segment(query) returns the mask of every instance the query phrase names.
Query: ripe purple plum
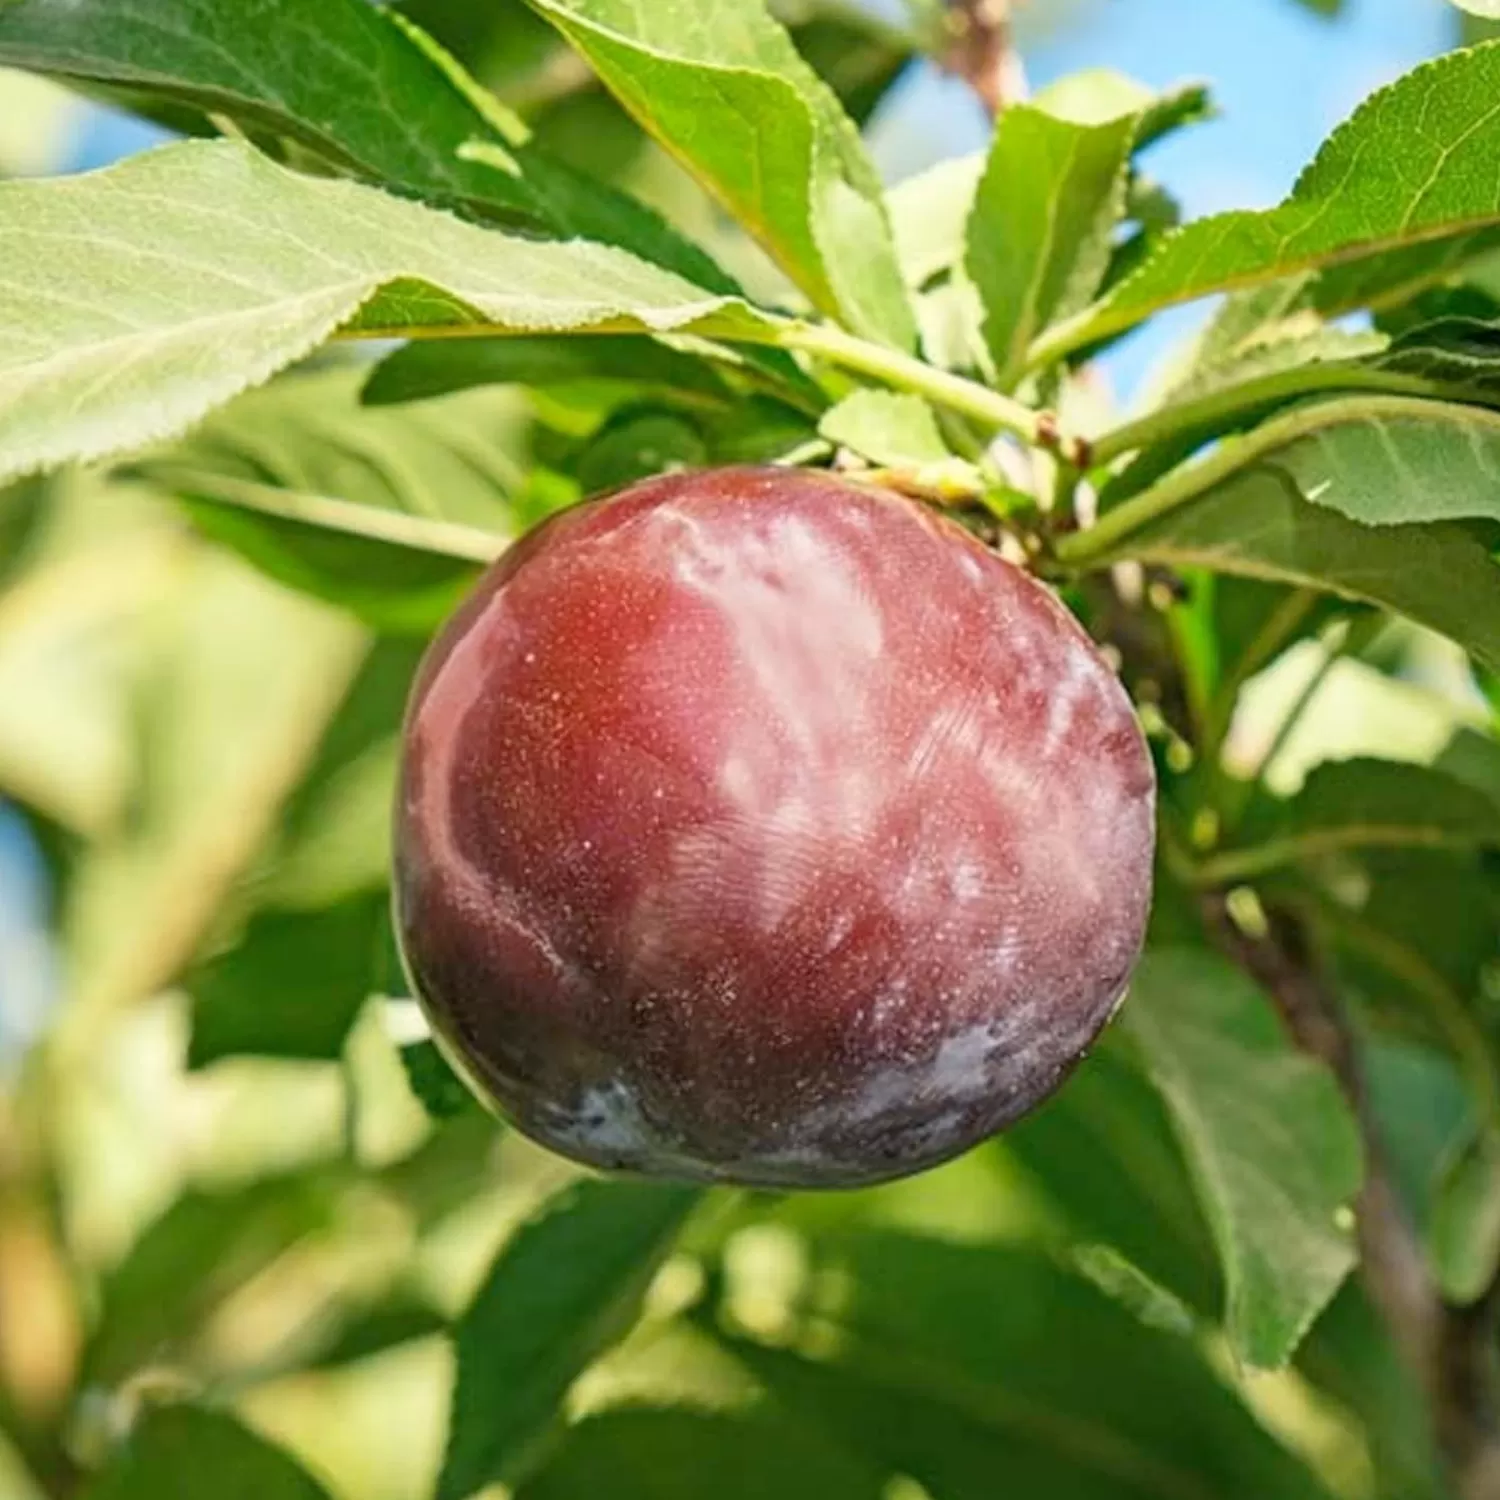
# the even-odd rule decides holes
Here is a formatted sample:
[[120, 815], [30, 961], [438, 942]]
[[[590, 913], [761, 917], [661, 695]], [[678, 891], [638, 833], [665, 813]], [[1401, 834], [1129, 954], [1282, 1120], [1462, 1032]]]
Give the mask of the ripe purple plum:
[[1140, 950], [1150, 901], [1155, 785], [1152, 763], [1126, 693], [1076, 621], [1048, 589], [943, 517], [907, 499], [812, 471], [740, 468], [664, 476], [570, 509], [532, 532], [493, 567], [428, 652], [409, 705], [397, 818], [397, 922], [410, 975], [444, 1050], [481, 1096], [534, 1140], [588, 1165], [660, 1176], [811, 1189], [872, 1183], [934, 1166], [1005, 1126], [1054, 1090], [1112, 1015]]

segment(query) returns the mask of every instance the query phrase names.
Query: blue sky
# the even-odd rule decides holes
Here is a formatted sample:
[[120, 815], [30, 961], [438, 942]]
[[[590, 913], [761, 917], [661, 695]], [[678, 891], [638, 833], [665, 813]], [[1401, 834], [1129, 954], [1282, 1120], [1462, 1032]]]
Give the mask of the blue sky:
[[[1452, 43], [1455, 13], [1443, 0], [1351, 0], [1336, 23], [1316, 16], [1293, 0], [1084, 0], [1077, 23], [1040, 40], [1026, 52], [1029, 75], [1038, 86], [1078, 68], [1108, 66], [1160, 87], [1184, 78], [1211, 79], [1222, 117], [1162, 144], [1151, 160], [1152, 171], [1175, 190], [1192, 216], [1229, 208], [1266, 206], [1281, 197], [1329, 130], [1371, 90]], [[0, 1061], [32, 1019], [42, 979], [36, 937], [39, 914], [33, 867], [14, 819], [0, 815]], [[970, 152], [984, 145], [985, 123], [963, 88], [926, 69], [906, 86], [884, 123], [884, 164], [894, 173], [914, 170], [942, 156]], [[155, 132], [120, 117], [95, 110], [80, 119], [69, 153], [73, 167], [94, 167], [153, 142]], [[1160, 347], [1160, 336], [1133, 343], [1116, 363], [1116, 379], [1128, 388]], [[1055, 0], [1028, 0], [1038, 14]]]

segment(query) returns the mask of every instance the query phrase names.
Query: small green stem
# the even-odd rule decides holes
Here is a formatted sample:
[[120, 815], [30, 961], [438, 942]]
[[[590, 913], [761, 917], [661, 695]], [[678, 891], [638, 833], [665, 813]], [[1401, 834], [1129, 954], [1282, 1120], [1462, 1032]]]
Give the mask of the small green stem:
[[938, 405], [982, 423], [987, 428], [1012, 433], [1034, 447], [1057, 449], [1060, 440], [1054, 419], [983, 385], [937, 368], [909, 355], [862, 339], [828, 324], [792, 323], [780, 325], [773, 341], [781, 347], [802, 352], [875, 378], [895, 388], [923, 396]]
[[1059, 457], [1056, 464], [1049, 514], [1053, 526], [1062, 529], [1075, 524], [1077, 491], [1082, 477], [1080, 469], [1076, 464]]
[[1268, 403], [1329, 391], [1362, 391], [1441, 400], [1454, 394], [1449, 387], [1422, 378], [1345, 363], [1320, 363], [1263, 376], [1190, 401], [1164, 406], [1100, 435], [1093, 443], [1094, 461], [1103, 464], [1156, 443], [1177, 437], [1201, 426], [1255, 411]]
[[1135, 497], [1116, 506], [1088, 530], [1061, 540], [1055, 549], [1059, 560], [1073, 567], [1094, 567], [1113, 561], [1120, 545], [1136, 532], [1207, 493], [1240, 470], [1306, 436], [1341, 423], [1429, 415], [1433, 402], [1394, 396], [1360, 396], [1322, 402], [1294, 410], [1265, 423], [1245, 435], [1230, 440], [1198, 462], [1176, 469]]

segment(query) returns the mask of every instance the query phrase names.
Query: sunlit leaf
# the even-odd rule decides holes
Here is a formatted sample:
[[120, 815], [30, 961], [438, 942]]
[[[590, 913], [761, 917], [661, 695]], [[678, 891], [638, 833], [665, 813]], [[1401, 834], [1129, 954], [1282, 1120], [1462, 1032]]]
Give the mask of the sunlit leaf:
[[[69, 460], [98, 458], [174, 435], [249, 386], [260, 383], [347, 324], [367, 333], [472, 327], [511, 332], [696, 330], [753, 336], [765, 321], [738, 301], [710, 294], [613, 248], [581, 242], [545, 243], [483, 230], [357, 184], [299, 176], [236, 144], [189, 143], [160, 149], [100, 173], [49, 182], [0, 184], [0, 256], [8, 267], [0, 314], [11, 333], [0, 356], [0, 475], [18, 474]], [[54, 293], [60, 277], [70, 288], [65, 302]]]
[[1500, 94], [1500, 46], [1485, 45], [1430, 61], [1374, 95], [1329, 139], [1282, 206], [1268, 211], [1237, 211], [1196, 222], [1166, 237], [1151, 259], [1099, 303], [1043, 339], [1034, 352], [1040, 355], [1082, 346], [1131, 326], [1161, 307], [1307, 270], [1371, 258], [1427, 242], [1459, 238], [1500, 223], [1500, 212], [1487, 169], [1500, 142], [1500, 115], [1493, 102]]
[[1083, 308], [1098, 289], [1110, 260], [1113, 233], [1125, 209], [1128, 164], [1150, 94], [1139, 90], [1125, 106], [1099, 118], [1080, 119], [1037, 104], [1012, 106], [1001, 116], [966, 231], [965, 267], [985, 306], [984, 335], [1002, 382], [1011, 383], [1020, 371], [1028, 346], [1046, 326]]
[[897, 467], [912, 467], [949, 462], [954, 457], [943, 438], [931, 406], [917, 397], [877, 391], [860, 391], [846, 398], [822, 417], [819, 432], [831, 442], [847, 448], [876, 464]]
[[963, 256], [964, 232], [986, 164], [986, 154], [976, 153], [943, 161], [900, 182], [888, 192], [887, 199], [900, 263], [909, 285], [917, 289], [956, 266]]
[[661, 0], [644, 7], [627, 0], [530, 0], [584, 55], [624, 106], [757, 236], [814, 305], [859, 332], [906, 348], [914, 342], [915, 326], [896, 262], [878, 177], [837, 98], [800, 57], [788, 36], [757, 0]]
[[462, 1500], [493, 1479], [517, 1476], [554, 1420], [567, 1390], [588, 1364], [627, 1330], [638, 1314], [641, 1297], [702, 1192], [695, 1188], [627, 1183], [583, 1182], [557, 1198], [506, 1244], [456, 1331], [458, 1370], [448, 1445], [437, 1500]]

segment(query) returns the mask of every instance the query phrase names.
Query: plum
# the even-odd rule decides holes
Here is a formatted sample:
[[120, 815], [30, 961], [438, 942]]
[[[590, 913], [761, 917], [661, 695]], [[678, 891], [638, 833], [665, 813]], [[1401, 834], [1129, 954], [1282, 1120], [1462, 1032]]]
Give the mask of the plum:
[[427, 653], [408, 710], [397, 818], [397, 915], [407, 969], [444, 1049], [480, 1095], [533, 1139], [586, 1164], [655, 1175], [787, 1187], [848, 1187], [912, 1173], [957, 1154], [1019, 1116], [1056, 1088], [1114, 1011], [1140, 948], [1150, 899], [1156, 781], [1128, 696], [1079, 625], [1049, 590], [943, 517], [908, 499], [812, 471], [736, 468], [665, 476], [572, 508], [532, 532], [493, 567]]

